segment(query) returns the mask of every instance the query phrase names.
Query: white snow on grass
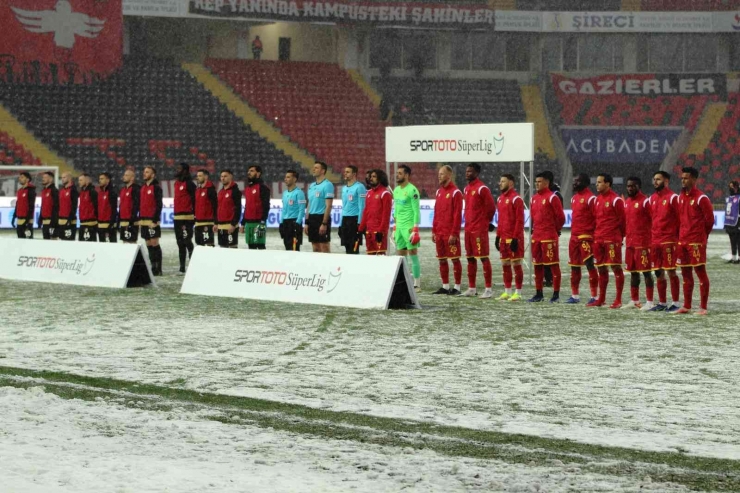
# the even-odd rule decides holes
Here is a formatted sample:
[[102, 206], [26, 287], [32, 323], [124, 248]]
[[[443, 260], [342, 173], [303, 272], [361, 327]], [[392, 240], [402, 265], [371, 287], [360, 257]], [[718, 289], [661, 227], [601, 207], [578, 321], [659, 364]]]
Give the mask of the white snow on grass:
[[86, 492], [197, 492], [212, 491], [222, 493], [254, 491], [295, 492], [476, 491], [538, 492], [607, 491], [614, 492], [663, 491], [687, 491], [683, 487], [662, 483], [654, 483], [648, 478], [614, 477], [582, 472], [578, 465], [554, 461], [552, 466], [538, 467], [464, 458], [449, 458], [429, 451], [362, 444], [347, 441], [321, 439], [244, 425], [225, 424], [205, 419], [205, 413], [179, 409], [163, 412], [133, 409], [111, 400], [98, 399], [94, 402], [63, 399], [38, 387], [26, 389], [0, 386], [0, 490], [7, 493]]
[[[422, 294], [423, 311], [381, 312], [184, 296], [177, 294], [182, 278], [174, 277], [176, 257], [175, 239], [168, 235], [163, 240], [168, 273], [158, 289], [113, 291], [0, 281], [0, 310], [10, 315], [0, 321], [0, 365], [119, 378], [384, 416], [422, 420], [458, 426], [572, 439], [582, 442], [740, 459], [739, 366], [737, 362], [737, 307], [722, 300], [734, 300], [738, 266], [726, 267], [717, 259], [725, 249], [726, 235], [712, 235], [710, 245], [712, 294], [710, 318], [592, 309], [583, 306], [511, 304], [479, 299], [456, 299]], [[422, 250], [425, 292], [438, 288], [437, 271], [427, 234]], [[561, 240], [561, 258], [566, 259], [567, 234]], [[500, 288], [500, 270], [494, 261], [494, 280]], [[277, 248], [279, 239], [270, 235], [267, 248]], [[570, 293], [566, 280], [561, 293]]]

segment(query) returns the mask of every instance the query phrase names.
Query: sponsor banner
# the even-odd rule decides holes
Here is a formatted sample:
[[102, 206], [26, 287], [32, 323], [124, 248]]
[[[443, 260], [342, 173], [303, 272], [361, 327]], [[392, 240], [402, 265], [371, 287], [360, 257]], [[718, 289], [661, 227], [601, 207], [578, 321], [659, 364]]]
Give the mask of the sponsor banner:
[[[391, 303], [392, 294], [397, 300], [399, 294], [407, 300], [406, 304], [419, 308], [404, 258], [393, 256], [327, 255], [308, 252], [297, 253], [274, 250], [218, 249], [197, 246], [192, 257], [180, 293], [188, 294], [311, 304], [372, 309], [387, 309]], [[403, 290], [402, 294], [395, 288], [397, 282]]]
[[620, 95], [653, 96], [678, 95], [682, 96], [703, 95], [717, 95], [722, 98], [726, 97], [727, 91], [726, 76], [722, 74], [683, 74], [612, 74], [583, 78], [575, 78], [560, 74], [552, 74], [553, 86], [558, 96], [569, 95], [595, 95], [599, 96]]
[[386, 127], [386, 161], [399, 163], [408, 162], [528, 162], [534, 160], [534, 123], [513, 123], [511, 124], [486, 124], [440, 125], [393, 127]]
[[656, 164], [661, 163], [682, 131], [682, 127], [580, 127], [564, 126], [560, 128], [567, 155], [573, 163], [625, 163]]
[[123, 16], [142, 16], [165, 17], [185, 17], [188, 13], [188, 0], [123, 0]]
[[497, 10], [495, 13], [495, 31], [524, 32], [540, 32], [542, 29], [542, 12], [507, 10]]
[[494, 26], [494, 11], [484, 5], [474, 5], [379, 2], [360, 2], [344, 0], [330, 2], [298, 0], [189, 0], [189, 13], [193, 15], [251, 20], [326, 22], [345, 24], [361, 23], [391, 26], [419, 26], [456, 28]]
[[[0, 239], [0, 251], [4, 252], [0, 258], [0, 278], [12, 280], [29, 281], [112, 288], [125, 288], [129, 285], [141, 285], [154, 283], [146, 258], [141, 254], [141, 245], [78, 242], [8, 239]], [[136, 279], [131, 279], [136, 264]]]
[[740, 11], [726, 11], [722, 12], [712, 12], [713, 20], [713, 30], [716, 32], [740, 32]]
[[[122, 0], [74, 0], [37, 0], [33, 1], [9, 0], [0, 3], [0, 45], [4, 56], [13, 67], [15, 73], [23, 72], [26, 63], [36, 62], [35, 75], [39, 80], [49, 80], [82, 82], [82, 74], [95, 73], [99, 75], [108, 75], [120, 66], [122, 58]], [[35, 65], [29, 65], [29, 70]], [[70, 73], [69, 68], [75, 69]]]
[[[431, 228], [434, 216], [435, 200], [424, 199], [420, 201], [420, 228]], [[271, 199], [271, 210], [267, 222], [268, 228], [277, 228], [279, 224], [282, 211], [282, 202], [278, 199]], [[6, 198], [0, 198], [0, 229], [8, 229], [11, 227], [10, 220], [14, 208], [4, 206], [10, 201]], [[162, 213], [161, 224], [162, 229], [172, 229], [174, 226], [174, 214], [172, 206], [172, 200], [165, 199], [165, 208]], [[341, 201], [334, 201], [331, 215], [332, 227], [336, 228], [340, 225], [342, 208]], [[722, 229], [724, 222], [724, 212], [715, 212], [715, 219], [719, 218], [715, 223], [715, 229]], [[570, 211], [566, 209], [566, 223], [564, 227], [570, 229]], [[525, 211], [525, 221], [528, 225], [529, 217], [528, 211]], [[36, 221], [40, 212], [40, 207], [36, 208]], [[496, 213], [493, 224], [497, 224], [498, 213]]]
[[625, 33], [629, 32], [672, 33], [704, 33], [713, 31], [713, 17], [711, 12], [639, 12], [619, 11], [615, 12], [542, 12], [542, 32], [578, 32]]

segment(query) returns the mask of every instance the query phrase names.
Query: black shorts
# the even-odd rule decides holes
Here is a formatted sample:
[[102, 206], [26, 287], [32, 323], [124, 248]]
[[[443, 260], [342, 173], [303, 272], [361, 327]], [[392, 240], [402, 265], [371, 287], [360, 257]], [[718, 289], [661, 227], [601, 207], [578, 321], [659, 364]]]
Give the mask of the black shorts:
[[33, 223], [27, 223], [23, 225], [17, 225], [16, 227], [17, 237], [20, 239], [33, 239]]
[[308, 239], [310, 243], [329, 243], [331, 240], [331, 225], [327, 224], [326, 234], [322, 235], [319, 234], [319, 229], [322, 224], [324, 215], [322, 214], [313, 214], [308, 216]]
[[128, 226], [124, 226], [119, 228], [120, 238], [122, 242], [131, 243], [135, 243], [138, 241], [139, 231], [139, 227], [132, 224]]
[[194, 236], [195, 244], [201, 246], [214, 246], [215, 238], [215, 234], [213, 231], [213, 225], [203, 225], [199, 226], [194, 226]]
[[78, 241], [83, 242], [97, 242], [97, 226], [89, 226], [81, 225], [79, 229], [78, 236]]
[[42, 225], [41, 230], [42, 228], [42, 236], [44, 240], [50, 240], [56, 238], [58, 228], [57, 226], [49, 225]]
[[[298, 224], [295, 219], [283, 219], [283, 221], [279, 227], [286, 251], [299, 250], [299, 249], [303, 242], [303, 230], [302, 225]], [[293, 243], [295, 238], [295, 244]]]
[[155, 227], [147, 226], [140, 226], [140, 234], [142, 239], [147, 240], [156, 239], [161, 238], [161, 228], [159, 225]]
[[228, 230], [220, 229], [218, 231], [218, 243], [219, 247], [227, 247], [225, 248], [237, 247], [238, 245], [239, 230], [235, 229], [233, 233], [229, 233]]
[[66, 225], [58, 226], [55, 230], [56, 235], [60, 240], [67, 241], [74, 241], [76, 237], [77, 228], [75, 224], [70, 225]]
[[114, 224], [110, 224], [108, 227], [104, 228], [98, 227], [98, 241], [101, 242], [117, 243], [117, 231]]
[[192, 241], [194, 232], [194, 220], [174, 220], [174, 231], [178, 242], [185, 242]]
[[342, 218], [341, 225], [339, 229], [339, 234], [341, 245], [344, 246], [349, 245], [353, 247], [358, 238], [357, 234], [358, 228], [358, 216], [346, 216]]

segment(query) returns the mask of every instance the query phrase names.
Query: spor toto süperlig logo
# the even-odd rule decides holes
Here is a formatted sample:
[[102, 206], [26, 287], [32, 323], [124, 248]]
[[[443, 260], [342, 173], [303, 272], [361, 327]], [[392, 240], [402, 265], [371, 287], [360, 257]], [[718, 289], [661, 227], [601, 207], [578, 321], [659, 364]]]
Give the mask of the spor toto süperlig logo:
[[490, 139], [481, 139], [473, 141], [462, 139], [440, 139], [418, 140], [411, 140], [409, 144], [411, 152], [461, 152], [469, 155], [472, 153], [480, 153], [500, 155], [504, 149], [505, 138], [502, 132], [498, 132], [498, 136], [494, 136]]
[[51, 257], [29, 256], [22, 255], [18, 257], [17, 267], [51, 270], [57, 271], [61, 274], [69, 272], [84, 276], [88, 275], [94, 266], [96, 258], [94, 253], [85, 260], [77, 259], [65, 259], [57, 257]]
[[330, 293], [336, 289], [342, 277], [342, 272], [339, 266], [335, 271], [331, 271], [325, 276], [320, 274], [304, 275], [293, 272], [264, 270], [239, 269], [235, 270], [233, 282], [253, 284], [272, 285], [288, 287], [295, 290], [304, 289], [313, 289], [319, 292], [323, 292]]

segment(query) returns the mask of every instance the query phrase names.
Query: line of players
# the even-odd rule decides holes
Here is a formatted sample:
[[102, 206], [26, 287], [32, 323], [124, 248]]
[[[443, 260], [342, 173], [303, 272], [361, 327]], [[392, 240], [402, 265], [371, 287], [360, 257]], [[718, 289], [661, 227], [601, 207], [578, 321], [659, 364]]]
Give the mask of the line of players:
[[[694, 269], [700, 282], [700, 313], [706, 313], [709, 285], [706, 269], [706, 243], [714, 221], [711, 201], [694, 187], [699, 173], [692, 167], [683, 169], [681, 196], [669, 190], [670, 174], [656, 171], [653, 180], [655, 192], [649, 199], [641, 192], [641, 182], [636, 176], [627, 180], [628, 200], [624, 200], [611, 190], [612, 179], [607, 173], [597, 176], [597, 196], [589, 190], [590, 179], [582, 174], [574, 179], [569, 257], [572, 296], [565, 303], [579, 303], [582, 267], [587, 267], [591, 297], [586, 307], [604, 306], [610, 267], [615, 277], [617, 295], [610, 307], [687, 313], [691, 307]], [[500, 212], [495, 247], [500, 252], [505, 290], [498, 300], [521, 300], [524, 250], [524, 202], [516, 192], [514, 176], [504, 174], [498, 183], [501, 194], [496, 202], [487, 186], [478, 177], [481, 167], [473, 162], [465, 168], [468, 184], [462, 192], [452, 182], [452, 167], [441, 166], [432, 230], [443, 286], [434, 293], [476, 296], [477, 261], [482, 263], [485, 289], [480, 298], [493, 298], [489, 238], [496, 209]], [[43, 175], [42, 205], [39, 220], [44, 239], [75, 240], [79, 208], [79, 241], [121, 241], [135, 244], [139, 233], [146, 242], [155, 275], [161, 275], [160, 219], [162, 208], [162, 190], [152, 166], [143, 170], [144, 183], [139, 187], [132, 170], [125, 171], [120, 194], [110, 186], [111, 176], [101, 173], [97, 192], [88, 174], [78, 176], [79, 193], [69, 172], [62, 176], [63, 188], [57, 192], [51, 172]], [[270, 191], [261, 178], [262, 168], [251, 165], [244, 193], [238, 188], [229, 169], [220, 172], [221, 190], [217, 192], [206, 170], [198, 170], [194, 185], [188, 164], [182, 163], [175, 182], [174, 215], [181, 274], [195, 244], [210, 246], [237, 248], [239, 227], [250, 249], [265, 249], [266, 223], [270, 207]], [[419, 191], [410, 182], [411, 168], [400, 165], [396, 177], [398, 186], [391, 192], [385, 172], [371, 169], [366, 176], [366, 187], [357, 180], [357, 168], [349, 166], [344, 169], [343, 207], [339, 236], [347, 254], [356, 254], [364, 240], [369, 255], [383, 255], [387, 253], [391, 208], [396, 222], [391, 235], [399, 254], [409, 257], [415, 286], [419, 289], [421, 269], [418, 257], [420, 212]], [[293, 170], [286, 172], [279, 232], [287, 250], [299, 251], [305, 232], [315, 252], [330, 252], [333, 186], [326, 178], [327, 165], [318, 161], [312, 169], [315, 182], [309, 186], [308, 198], [296, 185], [299, 175]], [[554, 292], [549, 302], [559, 302], [561, 277], [558, 240], [565, 218], [561, 201], [551, 189], [552, 173], [543, 171], [535, 180], [536, 192], [530, 205], [532, 224], [532, 252], [537, 292], [529, 302], [544, 301], [542, 290], [546, 266], [552, 272]], [[28, 173], [21, 173], [13, 222], [20, 238], [32, 238], [35, 188]], [[460, 293], [462, 272], [460, 235], [464, 201], [465, 247], [469, 288]], [[631, 301], [623, 306], [622, 240], [626, 237], [625, 266], [630, 273]], [[638, 298], [641, 274], [645, 279], [647, 301], [643, 306]], [[684, 306], [679, 305], [678, 265], [683, 274]], [[654, 306], [652, 271], [656, 271], [659, 300]], [[449, 261], [453, 264], [454, 286], [449, 286]], [[667, 284], [671, 286], [672, 304], [667, 304]], [[244, 214], [240, 202], [245, 197]]]

